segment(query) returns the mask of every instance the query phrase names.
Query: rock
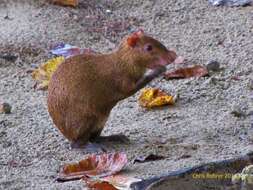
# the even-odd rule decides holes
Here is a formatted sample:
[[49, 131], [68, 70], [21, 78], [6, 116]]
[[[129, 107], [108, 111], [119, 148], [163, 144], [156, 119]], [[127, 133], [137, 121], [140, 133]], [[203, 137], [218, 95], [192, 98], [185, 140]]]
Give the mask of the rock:
[[111, 14], [113, 12], [111, 10], [107, 9], [106, 12], [107, 14]]
[[233, 115], [236, 117], [244, 117], [246, 115], [242, 108], [239, 106], [233, 106], [231, 113]]
[[251, 90], [253, 90], [253, 79], [250, 79], [248, 85]]
[[16, 61], [18, 57], [16, 55], [10, 54], [0, 54], [0, 58], [7, 60], [5, 61], [15, 62]]
[[214, 77], [212, 77], [208, 78], [203, 84], [206, 86], [211, 85], [217, 85], [217, 84], [219, 80], [218, 79]]
[[1, 103], [0, 106], [0, 113], [4, 113], [7, 114], [11, 113], [11, 105], [7, 103]]
[[178, 100], [180, 96], [178, 95], [180, 94], [176, 94], [173, 96], [173, 100], [175, 104]]
[[220, 63], [219, 62], [215, 60], [213, 60], [209, 61], [206, 65], [206, 66], [209, 72], [210, 71], [219, 71], [220, 69]]

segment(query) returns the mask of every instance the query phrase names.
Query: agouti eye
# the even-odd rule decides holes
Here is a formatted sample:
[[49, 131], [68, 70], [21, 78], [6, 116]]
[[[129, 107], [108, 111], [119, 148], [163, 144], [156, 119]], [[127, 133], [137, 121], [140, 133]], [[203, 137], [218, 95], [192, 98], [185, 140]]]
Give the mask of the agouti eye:
[[153, 48], [152, 45], [146, 45], [145, 47], [145, 51], [152, 51]]

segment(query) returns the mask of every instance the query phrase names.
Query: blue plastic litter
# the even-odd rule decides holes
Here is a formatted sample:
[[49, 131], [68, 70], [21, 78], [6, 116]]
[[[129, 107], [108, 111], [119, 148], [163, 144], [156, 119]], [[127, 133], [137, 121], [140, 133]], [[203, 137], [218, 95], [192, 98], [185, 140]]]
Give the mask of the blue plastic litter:
[[74, 55], [82, 53], [81, 52], [81, 51], [79, 47], [74, 46], [67, 44], [61, 43], [57, 45], [49, 52], [52, 53], [54, 55], [60, 56], [64, 56], [66, 58]]
[[228, 6], [242, 6], [251, 5], [253, 2], [253, 0], [208, 0], [212, 5], [217, 6], [223, 6], [221, 5]]

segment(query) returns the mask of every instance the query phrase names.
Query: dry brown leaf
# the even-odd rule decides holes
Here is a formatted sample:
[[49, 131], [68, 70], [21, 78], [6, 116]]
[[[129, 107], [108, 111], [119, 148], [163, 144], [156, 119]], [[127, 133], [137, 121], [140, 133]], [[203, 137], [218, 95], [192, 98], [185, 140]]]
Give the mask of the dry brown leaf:
[[199, 65], [195, 65], [195, 66], [184, 68], [176, 69], [178, 70], [168, 72], [164, 74], [165, 78], [169, 80], [170, 79], [176, 79], [185, 78], [196, 77], [200, 77], [208, 75], [208, 71], [206, 67]]
[[52, 3], [65, 6], [71, 6], [75, 7], [79, 4], [79, 0], [51, 0]]
[[127, 163], [127, 157], [125, 153], [105, 153], [98, 155], [94, 154], [89, 156], [89, 157], [78, 162], [79, 163], [69, 164], [65, 165], [61, 170], [58, 180], [61, 181], [67, 181], [73, 179], [80, 179], [85, 176], [90, 177], [103, 177], [107, 176], [112, 175], [120, 171]]
[[143, 90], [139, 98], [139, 104], [143, 107], [150, 108], [167, 105], [173, 105], [174, 103], [173, 96], [170, 95], [164, 92], [159, 89], [151, 88], [147, 88]]

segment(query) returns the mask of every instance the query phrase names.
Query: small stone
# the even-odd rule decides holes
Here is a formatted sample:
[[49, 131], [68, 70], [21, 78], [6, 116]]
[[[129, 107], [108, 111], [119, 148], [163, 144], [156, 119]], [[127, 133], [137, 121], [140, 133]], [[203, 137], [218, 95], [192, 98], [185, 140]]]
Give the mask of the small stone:
[[218, 83], [218, 79], [214, 77], [211, 77], [207, 79], [204, 83], [206, 86], [209, 85], [216, 85]]
[[231, 114], [235, 116], [236, 117], [242, 117], [246, 115], [244, 111], [239, 107], [238, 106], [234, 106], [232, 109]]
[[219, 71], [220, 69], [220, 63], [219, 62], [215, 60], [212, 60], [208, 62], [206, 66], [209, 72], [210, 71]]
[[228, 82], [224, 83], [221, 85], [223, 90], [227, 90], [230, 86], [230, 83], [226, 83]]
[[189, 154], [183, 154], [178, 158], [181, 159], [185, 159], [193, 157]]
[[78, 21], [78, 16], [76, 15], [74, 15], [73, 18], [74, 21]]
[[10, 104], [6, 103], [2, 103], [1, 105], [0, 103], [0, 113], [10, 114], [11, 112], [11, 108]]
[[248, 85], [251, 90], [253, 90], [253, 79], [250, 79]]
[[173, 96], [173, 100], [175, 104], [178, 100], [180, 96], [178, 95], [180, 94], [176, 94]]
[[10, 54], [0, 54], [0, 58], [7, 60], [5, 61], [15, 62], [16, 61], [18, 57], [16, 55]]
[[112, 12], [112, 11], [108, 9], [107, 8], [106, 13], [111, 14]]

